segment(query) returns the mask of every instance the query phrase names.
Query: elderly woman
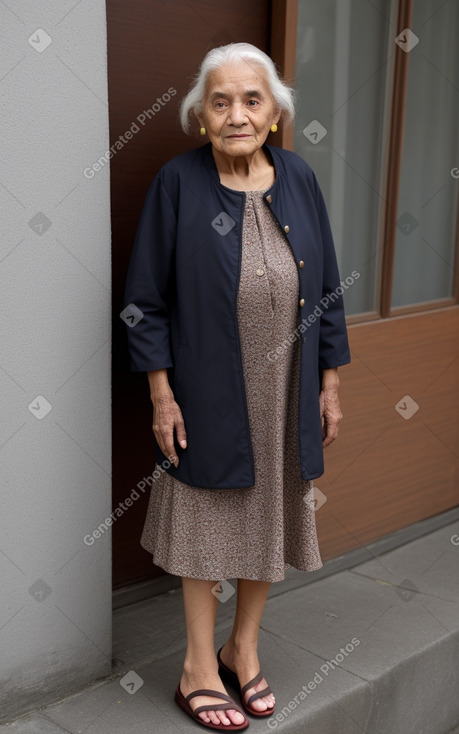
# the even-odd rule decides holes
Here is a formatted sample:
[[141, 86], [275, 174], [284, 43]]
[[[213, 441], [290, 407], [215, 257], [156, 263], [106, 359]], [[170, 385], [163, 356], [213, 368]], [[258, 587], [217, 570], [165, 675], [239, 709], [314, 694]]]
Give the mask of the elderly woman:
[[[258, 630], [271, 582], [281, 581], [288, 567], [312, 572], [322, 566], [316, 533], [312, 480], [323, 473], [323, 449], [336, 438], [340, 419], [337, 367], [350, 361], [337, 263], [323, 197], [313, 171], [298, 155], [265, 144], [269, 131], [275, 132], [281, 116], [288, 121], [293, 117], [293, 92], [280, 79], [270, 58], [251, 44], [237, 43], [210, 50], [181, 106], [182, 128], [208, 137], [207, 143], [170, 161], [158, 172], [147, 194], [128, 271], [125, 298], [132, 370], [147, 372], [153, 409], [157, 480], [153, 485], [141, 543], [153, 556], [153, 563], [182, 578], [187, 644], [183, 671], [174, 699], [196, 721], [212, 729], [242, 730], [250, 724], [244, 712], [256, 716], [273, 716], [275, 698], [260, 670], [257, 652]], [[232, 632], [216, 656], [214, 634], [218, 601], [235, 591], [227, 579], [237, 579], [236, 612]], [[223, 679], [237, 686], [242, 708], [226, 694]]]

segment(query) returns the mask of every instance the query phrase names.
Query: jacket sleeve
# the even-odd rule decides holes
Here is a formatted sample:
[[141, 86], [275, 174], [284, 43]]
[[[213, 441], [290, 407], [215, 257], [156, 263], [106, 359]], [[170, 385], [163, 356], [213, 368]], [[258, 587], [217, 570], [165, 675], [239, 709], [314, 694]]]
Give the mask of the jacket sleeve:
[[124, 319], [127, 326], [127, 337], [130, 356], [131, 371], [149, 371], [173, 366], [170, 342], [170, 313], [175, 291], [175, 267], [176, 215], [159, 173], [153, 181], [147, 194], [140, 219], [126, 277], [124, 296]]
[[341, 285], [335, 249], [329, 220], [323, 196], [316, 178], [314, 174], [315, 197], [320, 227], [323, 252], [323, 268], [322, 297], [320, 303], [321, 312], [319, 342], [319, 366], [321, 370], [337, 367], [348, 363], [351, 361], [346, 328], [343, 298], [344, 289]]

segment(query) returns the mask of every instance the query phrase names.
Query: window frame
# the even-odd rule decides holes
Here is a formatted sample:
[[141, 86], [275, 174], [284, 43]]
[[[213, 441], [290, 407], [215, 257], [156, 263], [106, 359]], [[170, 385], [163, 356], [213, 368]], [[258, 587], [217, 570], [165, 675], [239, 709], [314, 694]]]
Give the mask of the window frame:
[[[435, 311], [459, 305], [459, 196], [456, 203], [455, 255], [453, 296], [441, 299], [396, 307], [391, 305], [394, 270], [399, 189], [402, 160], [406, 99], [408, 83], [409, 55], [394, 43], [396, 48], [392, 63], [388, 68], [388, 81], [385, 105], [383, 152], [384, 163], [380, 181], [384, 203], [380, 210], [378, 249], [380, 253], [379, 286], [375, 299], [378, 309], [348, 316], [346, 320], [348, 324], [366, 323], [420, 312]], [[271, 43], [270, 54], [288, 84], [294, 85], [296, 72], [296, 46], [298, 19], [298, 0], [272, 0], [271, 31]], [[391, 14], [396, 25], [396, 35], [412, 24], [414, 0], [391, 0]], [[293, 150], [293, 125], [280, 124], [275, 143], [289, 150]]]

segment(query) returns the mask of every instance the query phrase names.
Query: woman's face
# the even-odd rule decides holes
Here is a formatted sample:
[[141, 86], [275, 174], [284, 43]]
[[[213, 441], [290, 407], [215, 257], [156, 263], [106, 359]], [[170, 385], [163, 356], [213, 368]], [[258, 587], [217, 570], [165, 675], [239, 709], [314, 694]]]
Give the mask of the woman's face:
[[278, 122], [280, 114], [277, 109], [263, 69], [258, 65], [242, 61], [236, 64], [228, 64], [210, 73], [207, 80], [206, 91], [202, 112], [197, 115], [201, 125], [205, 127], [214, 148], [226, 155], [238, 157], [250, 155], [262, 146], [266, 139], [272, 124]]

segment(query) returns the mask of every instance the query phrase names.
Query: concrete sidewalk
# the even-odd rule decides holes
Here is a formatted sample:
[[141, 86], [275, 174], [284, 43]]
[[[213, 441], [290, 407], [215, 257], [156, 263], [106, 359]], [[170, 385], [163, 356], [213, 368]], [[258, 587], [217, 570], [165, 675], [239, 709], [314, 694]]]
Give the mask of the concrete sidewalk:
[[[459, 703], [459, 522], [455, 522], [400, 547], [325, 578], [299, 585], [305, 574], [290, 568], [284, 583], [273, 584], [265, 611], [259, 644], [261, 667], [276, 696], [276, 715], [268, 719], [250, 719], [250, 731], [267, 734], [274, 729], [290, 734], [459, 734]], [[0, 727], [0, 734], [78, 734], [171, 733], [205, 731], [183, 713], [172, 700], [181, 671], [185, 646], [185, 632], [180, 588], [115, 611], [114, 674], [83, 692]], [[216, 647], [223, 643], [228, 635], [235, 606], [235, 596], [228, 584], [229, 599], [220, 602], [216, 634]]]

